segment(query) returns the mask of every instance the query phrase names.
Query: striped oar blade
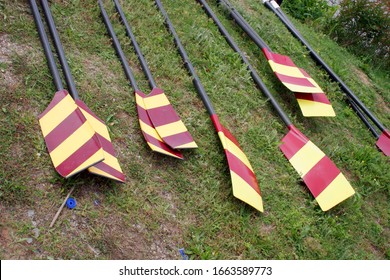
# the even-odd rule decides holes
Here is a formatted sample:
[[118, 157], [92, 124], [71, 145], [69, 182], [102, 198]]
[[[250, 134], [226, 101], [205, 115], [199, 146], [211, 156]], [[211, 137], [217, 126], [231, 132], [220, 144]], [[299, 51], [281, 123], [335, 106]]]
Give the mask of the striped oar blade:
[[251, 165], [248, 159], [235, 138], [219, 121], [218, 117], [214, 113], [211, 118], [219, 136], [221, 142], [223, 146], [228, 163], [232, 182], [233, 194], [235, 197], [250, 205], [259, 211], [264, 212], [262, 198], [255, 174]]
[[336, 115], [330, 102], [318, 84], [302, 68], [298, 68], [290, 58], [286, 56], [271, 52], [264, 47], [262, 50], [267, 59], [270, 66], [279, 80], [291, 91], [294, 92], [303, 115], [307, 117], [323, 116], [332, 117]]
[[294, 126], [290, 124], [288, 133], [282, 140], [283, 144], [280, 145], [280, 148], [286, 157], [296, 170], [305, 183], [323, 211], [327, 211], [351, 196], [355, 193], [355, 191], [345, 177], [336, 166], [322, 151]]
[[85, 103], [78, 99], [75, 102], [89, 123], [96, 133], [100, 143], [103, 149], [104, 156], [104, 160], [88, 168], [88, 171], [94, 174], [119, 181], [120, 182], [125, 182], [125, 176], [116, 157], [115, 151], [110, 137], [108, 129], [104, 122], [98, 117], [87, 107]]
[[150, 119], [153, 124], [155, 129], [163, 141], [173, 149], [196, 148], [198, 147], [191, 135], [167, 98], [162, 89], [158, 88], [154, 88], [150, 94], [143, 98], [144, 104]]
[[147, 143], [152, 150], [163, 154], [171, 156], [176, 158], [183, 159], [183, 155], [178, 151], [174, 150], [169, 146], [165, 143], [156, 130], [147, 112], [145, 103], [144, 102], [147, 96], [141, 91], [137, 90], [135, 93], [137, 108], [138, 116], [141, 130]]
[[72, 98], [66, 90], [60, 90], [55, 95], [52, 101], [42, 114], [39, 115], [39, 123], [52, 161], [55, 168], [60, 175], [67, 178], [103, 160], [104, 158], [103, 150], [95, 132], [78, 107]]
[[390, 131], [389, 131], [385, 129], [380, 136], [377, 142], [376, 143], [377, 147], [387, 156], [390, 156]]

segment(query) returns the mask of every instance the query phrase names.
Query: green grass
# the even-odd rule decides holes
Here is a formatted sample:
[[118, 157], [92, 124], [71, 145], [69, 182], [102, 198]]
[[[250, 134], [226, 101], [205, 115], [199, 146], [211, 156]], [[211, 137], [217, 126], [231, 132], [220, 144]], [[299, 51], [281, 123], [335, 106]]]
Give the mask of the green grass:
[[[327, 212], [323, 212], [278, 147], [287, 130], [262, 93], [255, 86], [243, 64], [196, 1], [162, 1], [214, 106], [221, 121], [236, 137], [253, 166], [263, 195], [265, 212], [260, 213], [233, 197], [229, 172], [223, 149], [217, 135], [158, 11], [152, 0], [120, 1], [157, 83], [165, 92], [197, 143], [198, 149], [184, 152], [185, 160], [181, 161], [152, 152], [146, 144], [139, 127], [133, 90], [129, 84], [107, 34], [96, 1], [51, 1], [51, 8], [81, 99], [107, 124], [127, 182], [120, 184], [86, 173], [64, 180], [54, 170], [39, 128], [37, 118], [50, 102], [55, 90], [29, 6], [25, 1], [10, 2], [0, 0], [0, 41], [10, 46], [7, 50], [0, 48], [0, 94], [2, 99], [0, 114], [0, 259], [181, 259], [178, 249], [184, 247], [191, 259], [390, 259], [389, 201], [390, 179], [389, 160], [376, 149], [374, 138], [348, 106], [342, 92], [312, 60], [305, 49], [289, 33], [279, 20], [257, 0], [231, 1], [274, 51], [291, 57], [299, 67], [304, 68], [326, 92], [337, 114], [336, 118], [303, 118], [293, 95], [277, 81], [261, 52], [213, 1], [207, 1], [258, 71], [262, 79], [297, 127], [331, 158], [346, 176], [356, 191], [355, 195]], [[375, 66], [360, 61], [322, 34], [292, 19], [299, 30], [321, 56], [386, 126], [390, 126], [389, 102], [389, 76]], [[105, 5], [141, 89], [147, 93], [150, 89], [130, 43], [110, 1], [106, 0]], [[77, 186], [73, 195], [79, 203], [74, 210], [64, 209], [53, 228], [48, 226], [71, 186]], [[34, 217], [28, 217], [28, 210], [34, 210]], [[39, 228], [39, 236], [35, 237], [33, 231]]]

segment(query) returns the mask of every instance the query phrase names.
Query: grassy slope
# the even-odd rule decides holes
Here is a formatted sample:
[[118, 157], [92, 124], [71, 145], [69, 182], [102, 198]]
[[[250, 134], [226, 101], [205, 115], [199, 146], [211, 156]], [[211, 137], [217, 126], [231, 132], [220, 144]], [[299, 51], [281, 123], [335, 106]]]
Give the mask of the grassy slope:
[[[298, 127], [335, 162], [355, 187], [356, 195], [326, 213], [322, 212], [278, 147], [286, 129], [262, 94], [254, 85], [245, 68], [196, 1], [162, 1], [205, 87], [222, 122], [237, 138], [251, 162], [257, 176], [264, 199], [265, 213], [258, 213], [233, 197], [225, 157], [217, 135], [183, 65], [159, 14], [151, 0], [126, 1], [123, 5], [131, 25], [159, 86], [163, 88], [199, 146], [198, 150], [184, 151], [185, 161], [180, 161], [150, 152], [140, 132], [133, 94], [105, 30], [96, 1], [52, 1], [52, 11], [82, 100], [110, 127], [112, 139], [128, 181], [123, 185], [83, 173], [65, 181], [55, 173], [40, 132], [37, 117], [49, 103], [55, 91], [27, 1], [8, 2], [0, 0], [0, 47], [0, 93], [1, 97], [0, 132], [0, 259], [7, 259], [94, 259], [180, 259], [178, 248], [183, 248], [193, 259], [389, 259], [389, 189], [390, 183], [389, 160], [375, 149], [374, 139], [347, 105], [341, 92], [314, 63], [303, 48], [289, 33], [273, 14], [255, 0], [232, 1], [275, 52], [288, 55], [301, 67], [311, 74], [326, 92], [338, 116], [331, 119], [304, 119], [292, 95], [278, 83], [260, 52], [211, 0], [209, 3], [256, 67], [266, 84]], [[389, 108], [389, 77], [360, 62], [327, 38], [306, 26], [295, 24], [317, 51], [386, 126], [390, 127]], [[116, 16], [111, 17], [141, 88], [147, 93], [149, 89], [133, 50]], [[75, 184], [78, 207], [72, 211], [65, 209], [52, 229], [48, 225], [69, 189]], [[107, 0], [105, 6], [113, 16], [113, 4]]]

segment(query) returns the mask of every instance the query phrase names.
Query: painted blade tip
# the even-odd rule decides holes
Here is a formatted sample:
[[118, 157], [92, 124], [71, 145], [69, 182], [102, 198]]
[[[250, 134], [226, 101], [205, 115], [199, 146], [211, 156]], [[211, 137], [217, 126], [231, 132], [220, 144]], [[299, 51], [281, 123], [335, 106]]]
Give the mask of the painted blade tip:
[[384, 130], [378, 139], [377, 143], [376, 141], [376, 145], [386, 156], [390, 156], [390, 133], [388, 130]]

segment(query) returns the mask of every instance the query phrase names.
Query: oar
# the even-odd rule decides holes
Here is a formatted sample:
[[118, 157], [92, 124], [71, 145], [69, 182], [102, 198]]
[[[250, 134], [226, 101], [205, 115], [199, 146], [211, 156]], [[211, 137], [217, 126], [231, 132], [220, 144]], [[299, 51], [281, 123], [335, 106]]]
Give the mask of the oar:
[[231, 47], [241, 56], [242, 60], [247, 66], [255, 83], [259, 87], [269, 100], [289, 130], [287, 134], [282, 140], [280, 147], [282, 151], [301, 177], [317, 201], [323, 211], [326, 211], [353, 195], [355, 192], [345, 177], [331, 160], [314, 144], [301, 132], [296, 128], [265, 85], [255, 70], [251, 65], [222, 24], [204, 0], [196, 0], [201, 3], [208, 16], [211, 17]]
[[279, 80], [291, 91], [294, 92], [303, 115], [307, 117], [317, 117], [321, 116], [330, 117], [334, 117], [335, 113], [330, 102], [321, 88], [307, 72], [301, 68], [297, 67], [290, 57], [272, 52], [269, 46], [264, 41], [235, 9], [228, 1], [222, 0], [217, 0], [220, 2], [227, 8], [231, 16], [244, 31], [262, 51], [268, 61], [270, 66]]
[[[333, 81], [337, 82], [342, 90], [346, 95], [347, 99], [350, 103], [352, 107], [377, 140], [376, 145], [386, 156], [390, 156], [390, 132], [373, 114], [353, 92], [341, 79], [323, 60], [315, 51], [303, 37], [298, 31], [288, 18], [283, 12], [279, 6], [275, 1], [270, 1], [264, 0], [264, 5], [274, 12], [283, 23], [296, 38], [300, 40], [303, 45], [305, 45], [313, 59], [326, 71]], [[379, 130], [381, 133], [380, 135], [373, 126], [368, 122], [367, 118], [369, 118], [372, 122]]]
[[140, 62], [143, 70], [148, 79], [150, 86], [152, 89], [151, 93], [142, 97], [144, 105], [151, 120], [156, 130], [167, 145], [175, 149], [192, 148], [197, 148], [197, 146], [188, 130], [175, 111], [164, 92], [161, 88], [158, 88], [140, 48], [120, 5], [118, 0], [114, 0], [116, 8], [125, 27], [128, 38], [129, 36]]
[[194, 68], [190, 61], [186, 52], [167, 14], [160, 1], [161, 0], [155, 0], [156, 3], [165, 20], [165, 22], [174, 38], [175, 43], [187, 69], [193, 78], [193, 83], [208, 112], [222, 144], [229, 166], [234, 196], [239, 199], [250, 205], [259, 211], [263, 212], [263, 205], [261, 193], [253, 170], [246, 156], [240, 147], [238, 142], [230, 132], [220, 122], [216, 113], [213, 108], [208, 96], [196, 73]]
[[115, 150], [111, 141], [108, 129], [104, 122], [91, 111], [84, 102], [80, 100], [69, 66], [67, 62], [63, 48], [57, 31], [55, 25], [47, 0], [41, 0], [43, 9], [54, 44], [61, 64], [67, 85], [68, 85], [69, 91], [79, 108], [89, 123], [95, 131], [103, 149], [104, 156], [104, 160], [88, 168], [88, 171], [94, 174], [116, 180], [120, 182], [124, 182], [125, 178], [115, 154]]
[[156, 130], [147, 112], [143, 101], [143, 97], [146, 96], [138, 87], [134, 76], [129, 65], [122, 49], [107, 14], [101, 1], [99, 0], [99, 5], [104, 22], [106, 26], [108, 32], [113, 41], [114, 47], [120, 59], [126, 75], [129, 80], [132, 87], [133, 87], [137, 105], [137, 109], [139, 122], [141, 130], [146, 141], [150, 148], [154, 151], [177, 158], [183, 159], [183, 155], [178, 151], [173, 149], [165, 143]]
[[55, 168], [60, 175], [67, 178], [78, 173], [103, 160], [104, 156], [101, 145], [94, 130], [84, 116], [81, 111], [67, 91], [63, 87], [58, 69], [56, 65], [40, 14], [38, 7], [35, 0], [30, 0], [30, 3], [35, 21], [51, 74], [57, 90], [52, 101], [42, 114], [39, 115], [39, 121], [41, 130], [51, 159]]

